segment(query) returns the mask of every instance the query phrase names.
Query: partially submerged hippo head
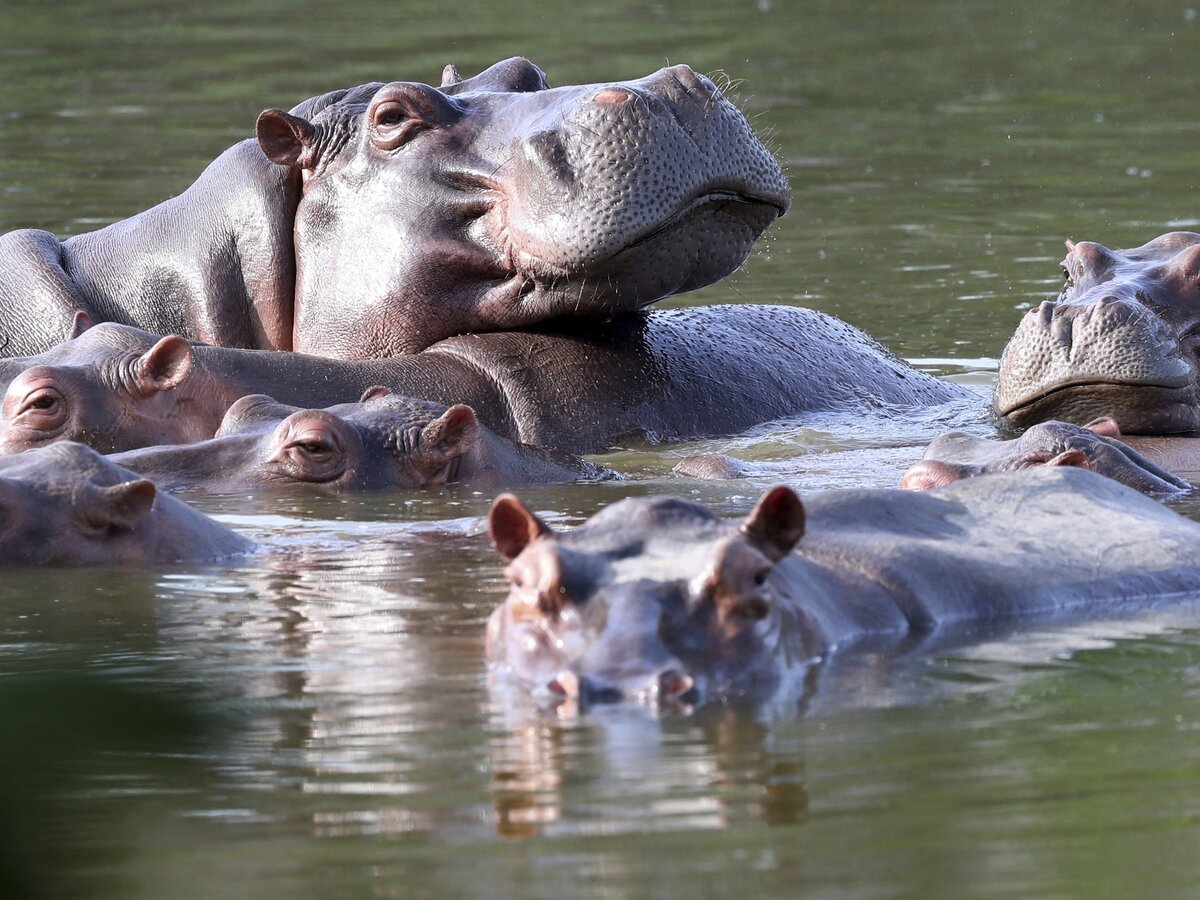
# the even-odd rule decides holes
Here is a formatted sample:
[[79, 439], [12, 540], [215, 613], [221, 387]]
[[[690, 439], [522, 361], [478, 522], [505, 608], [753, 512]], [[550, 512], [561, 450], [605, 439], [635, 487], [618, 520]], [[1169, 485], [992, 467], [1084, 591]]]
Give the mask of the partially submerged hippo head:
[[463, 81], [449, 66], [440, 87], [413, 82], [367, 85], [345, 92], [310, 118], [268, 109], [258, 120], [258, 140], [269, 159], [301, 171], [304, 193], [296, 217], [297, 288], [293, 350], [345, 358], [377, 357], [417, 351], [444, 337], [461, 332], [521, 328], [556, 316], [626, 312], [718, 280], [738, 268], [763, 230], [791, 204], [787, 180], [737, 108], [705, 77], [680, 64], [634, 81], [550, 88], [541, 69], [516, 57]]
[[1190, 490], [1191, 485], [1119, 440], [1120, 431], [1114, 419], [1104, 418], [1091, 423], [1086, 427], [1056, 421], [1036, 424], [1014, 440], [1002, 441], [979, 437], [962, 432], [952, 432], [939, 436], [927, 447], [923, 459], [904, 473], [899, 486], [912, 490], [926, 490], [975, 476], [1020, 470], [1037, 466], [1068, 466], [1090, 469], [1147, 494], [1167, 496]]
[[[192, 414], [192, 410], [171, 392], [191, 374], [194, 365], [190, 342], [176, 335], [158, 339], [138, 329], [102, 322], [60, 347], [41, 355], [43, 362], [19, 372], [9, 384], [0, 403], [0, 453], [14, 453], [60, 441], [78, 441], [106, 453], [155, 444], [188, 442], [211, 436], [216, 425], [210, 419]], [[63, 356], [61, 364], [54, 357]]]
[[153, 482], [145, 480], [82, 445], [66, 442], [42, 449], [0, 458], [0, 565], [105, 565], [213, 559], [249, 551], [251, 544], [176, 499], [159, 494]]
[[1004, 352], [994, 402], [996, 413], [1019, 428], [1052, 419], [1084, 424], [1100, 416], [1111, 416], [1127, 434], [1184, 434], [1200, 430], [1200, 234], [1173, 231], [1135, 249], [1114, 251], [1092, 242], [1068, 243], [1068, 253], [1062, 265], [1066, 281], [1058, 300], [1044, 302], [1027, 313]]
[[803, 536], [805, 517], [801, 502], [789, 488], [779, 486], [767, 492], [740, 526], [720, 519], [701, 506], [677, 499], [628, 499], [609, 506], [574, 531], [556, 534], [513, 495], [499, 496], [488, 520], [493, 543], [508, 563], [509, 596], [488, 620], [487, 653], [495, 666], [539, 695], [583, 703], [623, 700], [690, 704], [716, 697], [764, 697], [777, 688], [781, 661], [803, 661], [815, 651], [807, 645], [809, 632], [795, 604], [778, 602], [773, 571]]

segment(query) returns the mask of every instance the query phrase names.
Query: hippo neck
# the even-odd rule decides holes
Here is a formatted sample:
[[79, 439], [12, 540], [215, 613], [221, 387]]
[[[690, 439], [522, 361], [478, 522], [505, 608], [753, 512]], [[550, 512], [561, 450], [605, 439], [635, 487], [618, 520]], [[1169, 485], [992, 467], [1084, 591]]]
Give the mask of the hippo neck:
[[266, 159], [254, 141], [242, 141], [218, 157], [185, 192], [138, 215], [64, 242], [63, 263], [97, 320], [116, 321], [161, 333], [176, 333], [212, 344], [259, 349], [290, 349], [295, 277], [293, 223], [301, 191], [298, 176]]

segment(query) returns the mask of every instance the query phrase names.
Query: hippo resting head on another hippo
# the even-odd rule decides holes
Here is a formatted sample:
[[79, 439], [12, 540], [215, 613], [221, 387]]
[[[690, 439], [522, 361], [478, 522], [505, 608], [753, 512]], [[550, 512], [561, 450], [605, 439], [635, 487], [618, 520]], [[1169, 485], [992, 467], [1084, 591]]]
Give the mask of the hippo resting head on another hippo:
[[1054, 418], [1082, 425], [1100, 416], [1111, 416], [1126, 434], [1183, 434], [1200, 431], [1200, 234], [1173, 231], [1132, 250], [1112, 250], [1092, 242], [1070, 243], [1062, 265], [1066, 281], [1057, 300], [1044, 302], [1027, 312], [1003, 353], [994, 403], [996, 413], [1018, 428]]
[[1036, 466], [1073, 466], [1092, 470], [1152, 496], [1169, 496], [1192, 490], [1190, 484], [1120, 440], [1121, 433], [1114, 420], [1106, 418], [1081, 426], [1057, 421], [1036, 424], [1016, 439], [1004, 441], [979, 437], [962, 432], [952, 432], [939, 436], [927, 447], [923, 459], [910, 468], [901, 479], [900, 487], [912, 490], [926, 490], [978, 475], [1015, 471]]
[[297, 288], [294, 350], [342, 358], [380, 357], [412, 352], [461, 332], [522, 328], [554, 317], [625, 312], [723, 278], [739, 266], [762, 231], [790, 206], [790, 190], [778, 166], [737, 109], [709, 79], [680, 64], [634, 81], [551, 88], [537, 66], [515, 57], [463, 81], [450, 69], [440, 87], [406, 81], [355, 89], [310, 119], [270, 109], [258, 118], [258, 139], [269, 159], [303, 173], [303, 195], [296, 216]]
[[86, 565], [139, 564], [218, 559], [250, 551], [252, 544], [176, 499], [158, 493], [154, 484], [119, 466], [84, 445], [66, 442], [0, 459], [0, 565]]
[[112, 461], [151, 478], [168, 490], [184, 487], [215, 489], [302, 484], [330, 492], [392, 488], [425, 488], [460, 483], [491, 486], [616, 478], [616, 473], [579, 458], [499, 438], [479, 422], [470, 406], [449, 406], [390, 394], [384, 387], [370, 388], [360, 402], [321, 409], [302, 409], [281, 404], [264, 395], [246, 396], [230, 407], [216, 438], [193, 444], [145, 448], [115, 455]]
[[972, 628], [1058, 614], [1095, 616], [1168, 597], [1200, 599], [1200, 526], [1108, 478], [1075, 468], [1043, 468], [964, 481], [927, 493], [887, 490], [829, 491], [800, 500], [786, 486], [770, 489], [744, 521], [727, 522], [692, 502], [664, 498], [624, 500], [602, 511], [571, 532], [554, 533], [511, 494], [497, 498], [489, 518], [493, 543], [508, 563], [509, 596], [488, 620], [487, 651], [502, 682], [514, 680], [538, 696], [588, 702], [624, 699], [691, 704], [713, 699], [772, 698], [835, 649], [841, 654], [858, 647], [886, 653], [936, 630], [944, 637]]
[[186, 192], [123, 222], [61, 242], [48, 232], [27, 229], [0, 236], [0, 355], [17, 356], [41, 352], [62, 336], [77, 313], [228, 347], [293, 350], [343, 358], [375, 358], [415, 352], [451, 334], [522, 328], [557, 317], [598, 316], [640, 309], [655, 300], [716, 281], [739, 267], [761, 232], [790, 206], [790, 191], [781, 170], [740, 113], [709, 80], [681, 64], [634, 81], [551, 88], [536, 65], [516, 57], [463, 81], [454, 74], [438, 88], [417, 82], [372, 83], [311, 98], [288, 112], [267, 109], [258, 120], [256, 141], [244, 141], [222, 154]]

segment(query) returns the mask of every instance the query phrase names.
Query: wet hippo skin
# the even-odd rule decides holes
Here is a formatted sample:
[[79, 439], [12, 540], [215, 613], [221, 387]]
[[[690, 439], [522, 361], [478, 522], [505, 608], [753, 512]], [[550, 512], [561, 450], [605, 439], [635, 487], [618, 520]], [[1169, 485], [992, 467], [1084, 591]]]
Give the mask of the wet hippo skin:
[[28, 229], [0, 236], [0, 354], [17, 357], [41, 352], [62, 338], [77, 314], [231, 347], [286, 350], [359, 358], [414, 352], [455, 333], [528, 327], [558, 316], [598, 316], [639, 309], [661, 298], [716, 281], [738, 268], [763, 230], [791, 204], [788, 183], [741, 113], [707, 79], [680, 65], [631, 82], [550, 88], [538, 67], [518, 57], [497, 64], [471, 78], [447, 77], [439, 88], [417, 82], [372, 83], [315, 97], [286, 112], [268, 109], [257, 121], [257, 140], [242, 141], [218, 157], [184, 193], [125, 221], [62, 241], [48, 232]]
[[[586, 704], [621, 700], [692, 705], [713, 700], [763, 700], [777, 695], [833, 654], [917, 644], [936, 635], [1062, 615], [1095, 617], [1150, 603], [1200, 599], [1200, 526], [1111, 479], [1073, 467], [1043, 467], [957, 482], [934, 491], [850, 490], [813, 493], [802, 502], [786, 487], [771, 488], [743, 522], [724, 521], [694, 502], [667, 498], [634, 498], [613, 504], [570, 532], [554, 533], [511, 494], [497, 498], [490, 516], [491, 539], [507, 562], [508, 596], [489, 618], [486, 648], [497, 678], [544, 699]], [[1086, 540], [1063, 540], [1064, 535], [1086, 535]]]
[[67, 442], [17, 455], [0, 457], [0, 565], [129, 565], [222, 559], [253, 550], [251, 543], [176, 499], [159, 493], [154, 484], [82, 445]]
[[81, 440], [105, 452], [213, 437], [229, 407], [243, 395], [263, 393], [295, 407], [321, 407], [357, 400], [368, 387], [382, 384], [396, 393], [451, 405], [466, 404], [500, 437], [573, 453], [600, 452], [626, 438], [662, 441], [732, 434], [766, 421], [822, 410], [869, 409], [884, 404], [922, 407], [973, 397], [970, 391], [915, 370], [857, 329], [822, 313], [795, 307], [736, 305], [658, 311], [549, 332], [503, 332], [450, 338], [417, 355], [386, 360], [338, 361], [294, 353], [249, 351], [192, 344], [178, 337], [160, 338], [129, 326], [102, 323], [38, 356], [0, 361], [0, 376], [9, 382], [0, 410], [0, 449], [8, 452], [63, 439]]

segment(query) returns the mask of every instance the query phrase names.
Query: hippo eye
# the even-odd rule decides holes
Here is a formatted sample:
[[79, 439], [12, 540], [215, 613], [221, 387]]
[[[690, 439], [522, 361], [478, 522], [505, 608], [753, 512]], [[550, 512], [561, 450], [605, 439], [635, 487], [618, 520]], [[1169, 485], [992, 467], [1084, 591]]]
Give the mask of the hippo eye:
[[18, 411], [18, 415], [27, 414], [44, 414], [56, 411], [64, 399], [59, 392], [49, 387], [35, 392], [28, 397]]
[[388, 103], [382, 105], [376, 112], [374, 119], [376, 126], [386, 128], [394, 127], [399, 125], [409, 118], [407, 111], [399, 103]]
[[755, 586], [762, 587], [766, 582], [769, 575], [769, 569], [762, 569], [755, 573], [753, 577], [753, 582]]

